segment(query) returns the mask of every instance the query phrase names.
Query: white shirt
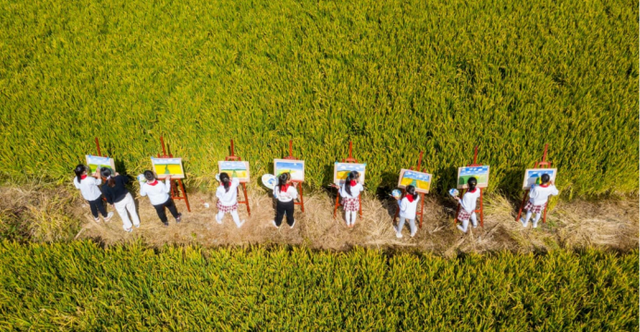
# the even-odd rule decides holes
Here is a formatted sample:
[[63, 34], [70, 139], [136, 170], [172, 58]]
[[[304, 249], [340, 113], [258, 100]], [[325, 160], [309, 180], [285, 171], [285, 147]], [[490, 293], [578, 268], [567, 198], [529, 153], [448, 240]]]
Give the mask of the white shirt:
[[284, 203], [289, 202], [298, 197], [298, 193], [294, 183], [291, 183], [285, 192], [281, 192], [280, 190], [280, 186], [276, 185], [274, 189], [274, 193], [276, 197], [279, 201]]
[[77, 178], [78, 177], [74, 177], [73, 183], [77, 189], [80, 189], [82, 195], [85, 200], [90, 201], [94, 201], [98, 199], [102, 194], [98, 186], [101, 184], [101, 180], [95, 178], [91, 176], [87, 176], [84, 180], [83, 178], [79, 184]]
[[150, 201], [152, 205], [158, 205], [163, 204], [169, 200], [170, 182], [170, 177], [166, 177], [165, 183], [159, 182], [153, 186], [148, 183], [141, 183], [140, 190], [140, 196], [148, 196]]
[[232, 178], [230, 186], [227, 192], [222, 184], [217, 188], [216, 195], [221, 205], [226, 206], [234, 206], [237, 202], [237, 189], [240, 184], [239, 180], [236, 178]]
[[405, 196], [399, 203], [400, 210], [400, 214], [399, 214], [401, 218], [411, 219], [415, 219], [416, 215], [417, 208], [417, 204], [420, 199], [420, 198], [419, 194], [413, 201], [414, 202], [409, 202], [409, 199]]
[[346, 192], [345, 187], [347, 185], [346, 181], [340, 189], [340, 196], [344, 198], [357, 198], [364, 189], [361, 183], [359, 181], [355, 186], [351, 186], [351, 195], [350, 195]]
[[530, 201], [532, 204], [537, 206], [545, 204], [550, 196], [559, 194], [559, 192], [555, 186], [551, 184], [545, 187], [538, 185], [533, 185], [529, 193]]
[[479, 188], [476, 188], [475, 191], [471, 192], [472, 191], [467, 191], [463, 196], [463, 197], [460, 201], [460, 203], [462, 207], [466, 212], [471, 213], [475, 211], [476, 209], [477, 204], [477, 200], [480, 196], [480, 192], [481, 192]]

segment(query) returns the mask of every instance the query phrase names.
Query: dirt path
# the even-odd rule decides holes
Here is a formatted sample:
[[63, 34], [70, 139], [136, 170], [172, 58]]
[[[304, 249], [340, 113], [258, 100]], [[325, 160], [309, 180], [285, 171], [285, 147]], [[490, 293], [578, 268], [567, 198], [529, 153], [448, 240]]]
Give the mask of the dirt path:
[[[43, 232], [64, 231], [64, 222], [81, 221], [81, 231], [73, 237], [98, 239], [109, 245], [141, 239], [148, 244], [159, 246], [169, 243], [196, 243], [208, 246], [282, 243], [308, 246], [321, 249], [346, 250], [353, 246], [405, 248], [410, 250], [429, 251], [448, 257], [463, 252], [484, 252], [504, 249], [523, 252], [542, 251], [556, 248], [603, 247], [625, 250], [638, 246], [639, 201], [630, 199], [593, 202], [578, 201], [558, 203], [548, 216], [548, 222], [538, 229], [524, 228], [515, 220], [516, 204], [498, 195], [488, 195], [485, 200], [485, 226], [472, 229], [466, 236], [456, 229], [453, 222], [454, 206], [451, 201], [427, 197], [423, 226], [414, 238], [409, 237], [408, 225], [405, 229], [403, 238], [396, 238], [392, 225], [392, 209], [394, 201], [382, 201], [369, 197], [363, 197], [363, 216], [357, 220], [355, 229], [346, 228], [340, 209], [337, 219], [332, 218], [333, 201], [327, 193], [319, 193], [306, 197], [306, 212], [302, 213], [296, 208], [296, 225], [292, 230], [285, 224], [278, 230], [271, 223], [274, 212], [271, 197], [263, 192], [250, 192], [251, 216], [247, 216], [245, 207], [240, 206], [240, 217], [248, 221], [241, 229], [237, 229], [230, 216], [226, 216], [222, 226], [215, 222], [215, 201], [209, 194], [190, 194], [192, 212], [187, 212], [184, 202], [177, 202], [178, 208], [184, 215], [182, 224], [177, 224], [170, 216], [170, 227], [163, 227], [146, 197], [136, 197], [142, 226], [131, 233], [123, 232], [121, 221], [117, 215], [108, 223], [95, 223], [90, 215], [88, 206], [75, 192], [61, 188], [34, 188], [0, 187], [0, 222], [20, 213], [26, 214], [23, 219], [35, 220], [36, 226], [29, 230], [34, 233], [40, 232], [40, 239], [57, 239], [49, 233], [47, 238], [42, 236]], [[203, 202], [208, 202], [211, 207], [205, 208]]]

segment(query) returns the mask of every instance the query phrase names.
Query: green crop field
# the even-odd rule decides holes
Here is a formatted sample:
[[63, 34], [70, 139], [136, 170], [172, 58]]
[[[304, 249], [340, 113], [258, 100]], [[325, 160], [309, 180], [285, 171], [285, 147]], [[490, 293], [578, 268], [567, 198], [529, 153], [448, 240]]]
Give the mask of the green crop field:
[[418, 1], [228, 1], [52, 0], [34, 1], [0, 0], [0, 172], [9, 182], [42, 177], [68, 182], [73, 168], [87, 153], [95, 153], [93, 138], [100, 137], [104, 152], [116, 158], [118, 170], [134, 174], [151, 167], [148, 157], [160, 152], [159, 137], [164, 134], [174, 154], [184, 158], [189, 185], [198, 188], [212, 182], [217, 162], [228, 154], [229, 139], [235, 139], [237, 154], [250, 162], [254, 181], [272, 169], [272, 159], [286, 156], [287, 141], [293, 139], [295, 156], [306, 160], [306, 180], [312, 188], [331, 183], [333, 161], [346, 157], [348, 141], [353, 141], [355, 158], [367, 164], [368, 188], [396, 183], [400, 169], [415, 165], [419, 150], [425, 151], [424, 167], [434, 175], [434, 190], [441, 192], [455, 185], [456, 167], [471, 162], [473, 145], [480, 145], [479, 162], [491, 165], [490, 191], [519, 192], [524, 169], [540, 158], [545, 143], [550, 143], [550, 158], [559, 169], [558, 184], [567, 196], [591, 196], [610, 193], [629, 193], [638, 191], [638, 1], [524, 1]]
[[580, 254], [560, 251], [539, 256], [502, 253], [484, 257], [475, 255], [452, 259], [441, 258], [426, 254], [417, 255], [401, 254], [388, 256], [376, 251], [359, 249], [346, 253], [318, 252], [300, 248], [205, 249], [190, 247], [179, 248], [169, 247], [156, 251], [134, 244], [103, 249], [90, 242], [20, 245], [4, 241], [0, 243], [0, 330], [203, 330], [378, 331], [411, 330], [448, 331], [489, 330], [638, 331], [638, 251], [622, 254], [587, 251]]

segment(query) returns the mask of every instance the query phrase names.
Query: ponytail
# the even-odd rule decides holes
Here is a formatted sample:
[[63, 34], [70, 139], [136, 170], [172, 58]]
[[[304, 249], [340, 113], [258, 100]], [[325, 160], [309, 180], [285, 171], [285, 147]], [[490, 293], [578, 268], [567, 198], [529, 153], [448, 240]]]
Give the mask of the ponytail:
[[412, 185], [410, 185], [406, 187], [406, 190], [407, 194], [411, 195], [413, 199], [413, 200], [417, 199], [418, 195], [416, 192], [415, 187]]
[[469, 189], [467, 190], [471, 191], [474, 191], [476, 189], [477, 183], [477, 179], [474, 177], [470, 177], [467, 182]]
[[115, 181], [115, 177], [110, 169], [105, 167], [102, 167], [100, 171], [102, 176], [105, 180], [106, 181], [108, 186], [112, 188], [115, 187], [116, 182]]
[[87, 169], [86, 165], [80, 164], [79, 165], [78, 164], [74, 170], [75, 175], [76, 174], [77, 181], [80, 185], [82, 178], [82, 176]]
[[220, 181], [225, 189], [225, 192], [228, 192], [230, 188], [231, 182], [229, 175], [226, 173], [224, 172], [219, 174]]
[[278, 179], [278, 183], [279, 191], [283, 192], [282, 191], [284, 186], [285, 187], [290, 178], [290, 173], [286, 172], [279, 175]]

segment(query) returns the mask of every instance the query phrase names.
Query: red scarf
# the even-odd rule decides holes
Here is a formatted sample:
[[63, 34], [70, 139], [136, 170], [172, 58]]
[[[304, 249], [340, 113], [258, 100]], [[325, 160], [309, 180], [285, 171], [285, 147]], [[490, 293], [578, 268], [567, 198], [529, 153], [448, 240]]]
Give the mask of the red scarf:
[[83, 180], [88, 176], [85, 174], [83, 175], [81, 175], [81, 180]]
[[545, 188], [549, 186], [549, 183], [545, 184], [542, 184], [539, 186]]
[[282, 186], [280, 190], [280, 192], [287, 192], [288, 188], [289, 188], [290, 184], [286, 184]]
[[471, 193], [475, 193], [477, 189], [476, 187], [473, 191], [468, 191]]
[[410, 204], [411, 203], [415, 200], [414, 199], [413, 195], [407, 195], [406, 197]]
[[350, 183], [350, 185], [353, 186], [351, 187], [356, 186], [357, 182], [355, 180], [351, 180]]
[[157, 178], [153, 183], [149, 183], [149, 185], [154, 186], [158, 184]]

